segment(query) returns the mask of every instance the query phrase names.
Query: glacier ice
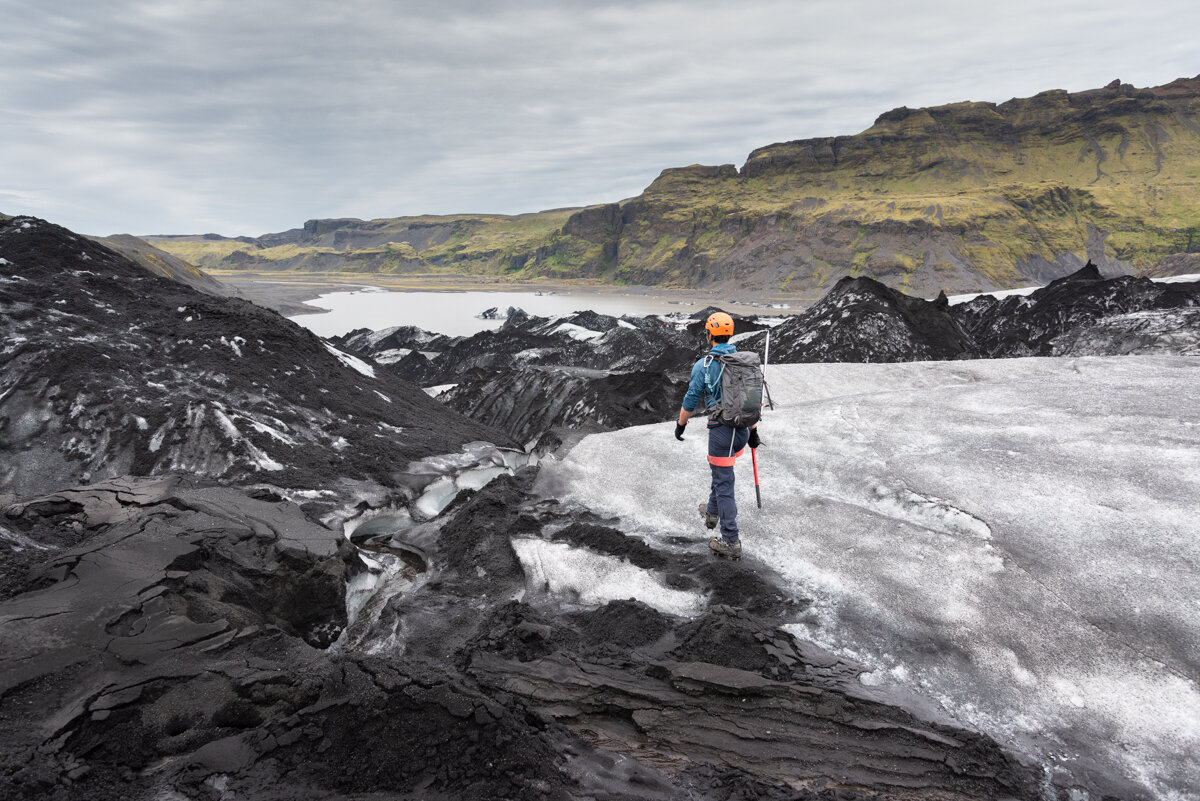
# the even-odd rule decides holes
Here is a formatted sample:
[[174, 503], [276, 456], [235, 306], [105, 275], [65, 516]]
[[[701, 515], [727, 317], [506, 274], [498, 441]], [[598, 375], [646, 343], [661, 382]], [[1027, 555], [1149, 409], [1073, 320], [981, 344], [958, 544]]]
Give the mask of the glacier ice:
[[376, 378], [375, 368], [358, 357], [347, 354], [327, 343], [323, 343], [327, 351], [334, 356], [343, 364], [353, 369], [363, 375], [372, 378]]
[[417, 510], [428, 519], [438, 516], [454, 498], [458, 491], [453, 476], [442, 476], [431, 483], [414, 505]]
[[[1049, 764], [1095, 764], [1108, 773], [1136, 780], [1162, 799], [1193, 794], [1200, 767], [1200, 600], [1195, 593], [1200, 562], [1200, 357], [1128, 356], [881, 364], [771, 365], [770, 378], [776, 409], [764, 414], [758, 458], [764, 508], [756, 510], [748, 458], [738, 464], [740, 519], [746, 554], [796, 595], [816, 599], [812, 621], [793, 624], [795, 633], [868, 666], [863, 689], [951, 718]], [[708, 492], [704, 429], [694, 423], [679, 443], [667, 422], [586, 437], [562, 461], [544, 466], [541, 488], [621, 519], [624, 530], [654, 539], [691, 533], [700, 549], [706, 537], [694, 510]], [[586, 575], [573, 591], [588, 595]]]
[[697, 593], [669, 588], [651, 572], [617, 557], [601, 554], [566, 544], [531, 538], [516, 538], [511, 542], [526, 574], [528, 588], [533, 592], [543, 591], [575, 603], [597, 606], [616, 600], [633, 598], [666, 613], [682, 616], [695, 616], [704, 610], [704, 599]]

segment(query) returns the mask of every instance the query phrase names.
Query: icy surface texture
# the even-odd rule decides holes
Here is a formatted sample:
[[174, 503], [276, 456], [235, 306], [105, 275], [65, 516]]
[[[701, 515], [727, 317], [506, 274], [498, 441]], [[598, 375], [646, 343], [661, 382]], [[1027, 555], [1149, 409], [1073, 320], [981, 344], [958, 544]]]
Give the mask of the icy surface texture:
[[445, 476], [431, 483], [415, 504], [417, 510], [427, 518], [436, 517], [453, 499], [458, 491], [453, 478], [449, 476]]
[[373, 367], [361, 359], [345, 353], [330, 345], [326, 344], [325, 346], [327, 350], [345, 365], [366, 376], [372, 378], [376, 377], [375, 371]]
[[682, 616], [695, 616], [704, 610], [705, 602], [699, 594], [669, 588], [650, 571], [635, 566], [623, 559], [540, 539], [513, 539], [513, 546], [526, 574], [529, 589], [534, 592], [546, 592], [583, 605], [598, 606], [617, 600], [635, 599], [666, 613]]
[[[758, 459], [764, 508], [756, 510], [749, 459], [738, 463], [740, 522], [747, 557], [782, 575], [796, 594], [816, 598], [817, 623], [796, 625], [796, 633], [870, 666], [864, 690], [905, 699], [926, 714], [945, 714], [1045, 761], [1126, 776], [1161, 798], [1195, 798], [1200, 767], [1200, 605], [1195, 591], [1200, 573], [1200, 357], [1139, 356], [868, 365], [828, 364], [772, 366], [768, 372], [778, 409], [765, 413]], [[543, 479], [543, 488], [623, 519], [624, 528], [652, 538], [691, 533], [701, 548], [704, 535], [695, 511], [709, 484], [703, 424], [693, 424], [680, 444], [667, 423], [588, 437]]]
[[425, 519], [436, 518], [452, 501], [461, 490], [479, 490], [497, 476], [511, 473], [529, 463], [526, 454], [507, 449], [502, 449], [486, 442], [474, 442], [463, 446], [461, 452], [428, 457], [409, 465], [407, 472], [420, 476], [440, 476], [428, 483], [414, 505], [417, 512]]

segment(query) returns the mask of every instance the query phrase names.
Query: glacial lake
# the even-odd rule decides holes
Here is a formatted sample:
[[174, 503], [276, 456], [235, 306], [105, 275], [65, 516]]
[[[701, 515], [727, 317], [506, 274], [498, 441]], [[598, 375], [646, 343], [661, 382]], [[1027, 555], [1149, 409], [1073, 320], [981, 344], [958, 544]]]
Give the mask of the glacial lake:
[[326, 313], [300, 315], [289, 318], [322, 337], [340, 335], [359, 328], [378, 330], [403, 325], [412, 325], [429, 331], [455, 336], [468, 336], [484, 330], [500, 328], [504, 320], [480, 319], [477, 315], [495, 306], [502, 315], [510, 306], [520, 308], [534, 316], [552, 316], [587, 310], [613, 316], [682, 313], [691, 314], [708, 304], [700, 301], [682, 301], [673, 303], [662, 297], [581, 291], [539, 295], [535, 292], [440, 291], [395, 291], [372, 287], [365, 287], [354, 291], [341, 291], [323, 295], [306, 303], [330, 310]]

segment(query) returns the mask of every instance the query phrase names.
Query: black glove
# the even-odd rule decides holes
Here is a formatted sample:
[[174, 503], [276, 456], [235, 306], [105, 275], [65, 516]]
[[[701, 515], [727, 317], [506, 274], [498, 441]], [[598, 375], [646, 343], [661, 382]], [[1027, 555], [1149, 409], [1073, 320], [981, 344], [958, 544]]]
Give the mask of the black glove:
[[758, 433], [756, 428], [751, 428], [747, 443], [751, 449], [756, 449], [761, 445]]
[[686, 422], [675, 425], [675, 439], [682, 441], [684, 440], [683, 434], [686, 427]]

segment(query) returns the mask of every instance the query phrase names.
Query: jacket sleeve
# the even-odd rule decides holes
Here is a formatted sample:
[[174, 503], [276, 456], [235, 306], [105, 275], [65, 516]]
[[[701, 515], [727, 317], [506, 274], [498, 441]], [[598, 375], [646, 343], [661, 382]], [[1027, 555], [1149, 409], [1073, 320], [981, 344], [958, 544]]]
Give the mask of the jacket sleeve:
[[702, 360], [699, 360], [693, 367], [690, 378], [688, 388], [682, 403], [682, 408], [686, 411], [690, 413], [694, 412], [701, 399], [705, 386], [705, 368]]

